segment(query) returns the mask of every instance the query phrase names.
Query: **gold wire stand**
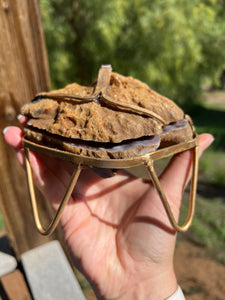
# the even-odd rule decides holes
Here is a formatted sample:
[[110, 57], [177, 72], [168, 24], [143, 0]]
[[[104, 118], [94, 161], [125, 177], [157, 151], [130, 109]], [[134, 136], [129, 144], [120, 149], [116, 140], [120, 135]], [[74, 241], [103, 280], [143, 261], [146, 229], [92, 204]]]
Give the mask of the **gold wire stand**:
[[[194, 214], [197, 183], [198, 167], [198, 138], [196, 134], [193, 139], [187, 142], [165, 148], [146, 154], [142, 156], [129, 159], [110, 159], [106, 160], [82, 156], [56, 149], [34, 143], [23, 137], [23, 142], [25, 157], [25, 163], [29, 190], [31, 202], [35, 223], [38, 231], [43, 235], [48, 235], [52, 233], [58, 224], [64, 209], [69, 200], [83, 167], [90, 166], [113, 169], [123, 169], [144, 164], [163, 204], [171, 224], [176, 231], [185, 232], [191, 225]], [[66, 190], [65, 194], [57, 211], [49, 226], [45, 228], [42, 226], [39, 214], [34, 188], [31, 165], [29, 159], [29, 151], [31, 150], [44, 153], [48, 155], [60, 158], [71, 162], [75, 165], [75, 169], [73, 173], [69, 184]], [[193, 148], [193, 159], [192, 174], [190, 192], [188, 215], [183, 225], [179, 225], [174, 216], [167, 199], [154, 168], [153, 161], [176, 154]]]
[[[36, 227], [41, 234], [46, 235], [52, 233], [59, 222], [61, 216], [64, 208], [68, 202], [74, 188], [79, 177], [82, 167], [91, 166], [102, 168], [117, 169], [122, 169], [144, 164], [164, 206], [170, 222], [174, 229], [180, 232], [184, 232], [190, 227], [194, 214], [198, 167], [198, 138], [194, 131], [192, 122], [189, 116], [185, 116], [189, 122], [193, 130], [194, 138], [188, 142], [175, 145], [165, 148], [157, 150], [141, 156], [128, 159], [108, 159], [108, 160], [86, 157], [79, 155], [41, 145], [31, 142], [24, 137], [23, 142], [28, 183], [31, 201]], [[71, 180], [59, 207], [49, 226], [45, 229], [42, 225], [40, 220], [34, 188], [31, 168], [29, 158], [29, 150], [33, 150], [38, 152], [42, 152], [62, 159], [70, 161], [75, 165], [75, 169], [72, 175]], [[188, 215], [183, 225], [179, 226], [175, 219], [168, 202], [166, 196], [163, 191], [153, 165], [154, 160], [160, 159], [166, 157], [182, 152], [193, 148], [193, 163], [191, 185]], [[101, 102], [112, 109], [116, 109], [120, 111], [136, 114], [155, 119], [162, 124], [164, 128], [166, 124], [162, 117], [150, 110], [130, 104], [116, 101], [108, 96], [108, 92], [112, 70], [111, 65], [103, 65], [99, 71], [97, 83], [94, 91], [90, 98], [81, 97], [78, 95], [71, 95], [55, 93], [42, 93], [37, 95], [34, 100], [40, 100], [46, 97], [57, 101], [68, 101], [77, 104], [94, 101]]]

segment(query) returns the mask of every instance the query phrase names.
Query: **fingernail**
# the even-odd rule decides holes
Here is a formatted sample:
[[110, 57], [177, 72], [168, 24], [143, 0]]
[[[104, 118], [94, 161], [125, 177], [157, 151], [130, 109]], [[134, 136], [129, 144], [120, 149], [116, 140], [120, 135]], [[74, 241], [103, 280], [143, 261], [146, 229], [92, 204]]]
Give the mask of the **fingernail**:
[[27, 120], [27, 119], [24, 115], [20, 114], [17, 116], [17, 118], [20, 124], [21, 123], [22, 125], [26, 125], [25, 124]]
[[208, 141], [208, 146], [209, 146], [213, 143], [215, 139], [213, 135], [210, 134], [207, 141]]
[[13, 127], [12, 126], [8, 126], [4, 128], [3, 131], [3, 135], [5, 135], [9, 128]]
[[212, 144], [215, 139], [211, 134], [206, 134], [208, 135], [207, 138], [206, 137], [203, 143], [203, 150], [205, 150]]
[[23, 115], [22, 114], [18, 114], [20, 115], [17, 115], [17, 119], [20, 120], [22, 116], [23, 118]]

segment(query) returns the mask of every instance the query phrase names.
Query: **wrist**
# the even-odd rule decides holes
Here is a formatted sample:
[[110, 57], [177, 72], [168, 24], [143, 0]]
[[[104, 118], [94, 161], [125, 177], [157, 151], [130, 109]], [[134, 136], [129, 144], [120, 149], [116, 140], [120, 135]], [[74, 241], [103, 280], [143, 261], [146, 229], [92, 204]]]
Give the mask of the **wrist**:
[[168, 298], [176, 292], [178, 286], [177, 283], [176, 277], [173, 271], [169, 272], [158, 274], [159, 275], [141, 282], [138, 281], [138, 274], [137, 277], [137, 283], [131, 287], [128, 287], [126, 291], [119, 296], [114, 298], [107, 298], [105, 299], [112, 300], [110, 299], [121, 300], [155, 300], [155, 299], [159, 300], [163, 300]]
[[165, 300], [185, 300], [184, 294], [183, 293], [180, 287], [181, 286], [178, 286], [176, 291], [168, 298]]

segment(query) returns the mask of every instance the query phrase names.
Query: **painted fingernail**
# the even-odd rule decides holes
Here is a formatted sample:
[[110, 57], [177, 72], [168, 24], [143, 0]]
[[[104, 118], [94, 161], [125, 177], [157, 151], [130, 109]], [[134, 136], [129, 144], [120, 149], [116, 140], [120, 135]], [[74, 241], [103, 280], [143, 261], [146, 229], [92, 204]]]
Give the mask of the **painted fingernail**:
[[18, 121], [23, 125], [26, 123], [27, 119], [24, 115], [20, 114], [17, 116]]
[[210, 146], [213, 142], [215, 139], [211, 134], [208, 134], [207, 138], [205, 138], [205, 139], [202, 143], [202, 147], [203, 151], [210, 147]]
[[5, 135], [8, 130], [9, 129], [13, 126], [8, 126], [4, 128], [3, 131], [3, 135]]
[[208, 142], [208, 146], [209, 146], [213, 143], [215, 139], [213, 135], [210, 134], [207, 141]]

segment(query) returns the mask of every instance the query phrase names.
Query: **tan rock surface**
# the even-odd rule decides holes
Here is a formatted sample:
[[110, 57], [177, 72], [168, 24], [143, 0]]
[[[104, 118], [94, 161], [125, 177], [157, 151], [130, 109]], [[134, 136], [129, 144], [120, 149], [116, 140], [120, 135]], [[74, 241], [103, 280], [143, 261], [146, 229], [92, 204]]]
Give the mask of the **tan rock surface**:
[[[50, 133], [65, 137], [100, 142], [109, 142], [118, 143], [125, 140], [154, 135], [161, 133], [163, 129], [162, 123], [156, 119], [114, 109], [105, 106], [105, 104], [94, 102], [79, 104], [68, 101], [60, 101], [52, 100], [48, 99], [41, 100], [25, 105], [22, 109], [22, 113], [29, 117], [28, 125], [40, 129], [45, 130]], [[125, 77], [116, 73], [112, 73], [108, 93], [109, 97], [119, 102], [130, 104], [145, 108], [158, 114], [168, 124], [184, 118], [184, 113], [175, 103], [153, 91], [145, 84], [138, 80], [129, 77]], [[74, 95], [81, 97], [90, 97], [94, 91], [94, 87], [84, 87], [75, 83], [69, 85], [62, 89], [48, 93], [47, 95], [59, 94]]]

